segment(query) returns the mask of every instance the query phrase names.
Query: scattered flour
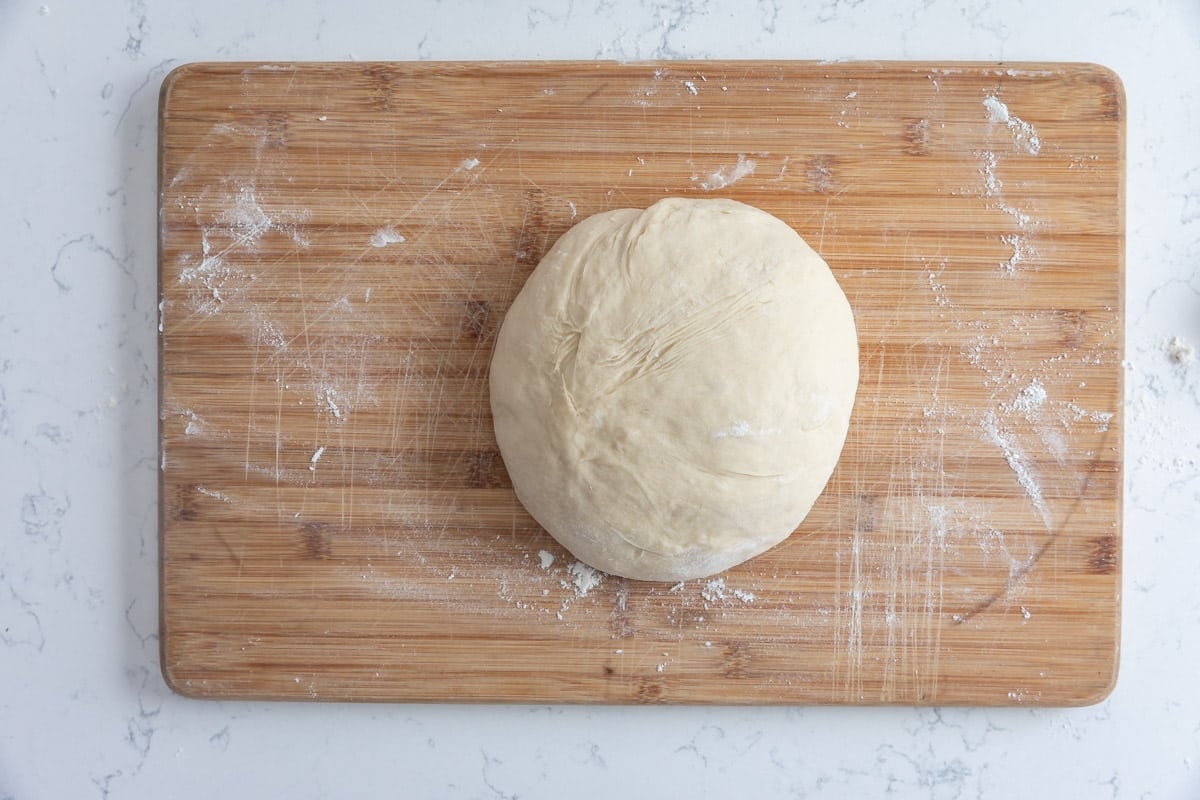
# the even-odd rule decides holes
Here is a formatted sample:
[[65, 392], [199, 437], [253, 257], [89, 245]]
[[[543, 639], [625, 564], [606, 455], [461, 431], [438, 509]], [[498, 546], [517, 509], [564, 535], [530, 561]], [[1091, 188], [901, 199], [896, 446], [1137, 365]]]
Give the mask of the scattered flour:
[[707, 602], [716, 602], [725, 598], [725, 584], [723, 578], [716, 578], [707, 582], [701, 591], [701, 595]]
[[[999, 268], [1009, 275], [1015, 274], [1017, 269], [1034, 253], [1024, 237], [1016, 234], [1009, 234], [1000, 236], [1002, 242], [1012, 248], [1012, 254], [1007, 260], [999, 263]], [[1023, 218], [1028, 222], [1028, 217]]]
[[197, 486], [196, 491], [201, 494], [220, 500], [226, 503], [232, 503], [233, 501], [228, 495], [222, 492], [214, 490], [211, 490], [201, 486]]
[[1166, 338], [1162, 343], [1161, 347], [1171, 361], [1175, 364], [1186, 367], [1194, 361], [1195, 357], [1195, 350], [1193, 346], [1178, 335]]
[[325, 452], [326, 448], [325, 446], [320, 446], [313, 454], [310, 460], [310, 463], [308, 467], [309, 470], [315, 472], [317, 463]]
[[545, 550], [540, 550], [538, 554], [539, 561], [541, 570], [547, 570], [551, 567], [555, 560], [555, 556], [551, 553]]
[[330, 387], [322, 387], [319, 392], [319, 400], [327, 411], [335, 418], [340, 420], [342, 417], [342, 411], [337, 402], [337, 389]]
[[594, 588], [602, 583], [604, 574], [582, 562], [576, 561], [567, 568], [573, 585], [576, 597], [584, 597]]
[[[460, 162], [459, 169], [464, 171], [468, 171], [472, 170], [480, 164], [480, 160], [478, 158], [471, 157], [464, 159]], [[554, 93], [551, 89], [550, 94]]]
[[747, 604], [755, 602], [756, 596], [751, 592], [740, 589], [734, 589], [732, 593], [735, 598]]
[[203, 433], [205, 429], [205, 424], [201, 417], [190, 410], [185, 410], [180, 413], [188, 418], [184, 428], [184, 434], [188, 436], [194, 436]]
[[935, 303], [940, 306], [945, 306], [949, 304], [949, 299], [946, 292], [946, 285], [938, 280], [945, 268], [946, 264], [943, 260], [940, 266], [938, 272], [928, 272], [928, 284], [934, 296]]
[[386, 226], [378, 229], [370, 238], [369, 243], [372, 247], [379, 248], [385, 247], [391, 244], [404, 243], [405, 237], [390, 226]]
[[983, 179], [983, 196], [987, 198], [995, 198], [994, 207], [1011, 216], [1020, 228], [1026, 228], [1031, 222], [1030, 216], [1022, 211], [1005, 203], [1000, 197], [1003, 184], [996, 171], [998, 164], [997, 156], [992, 150], [976, 152], [981, 161], [979, 171]]
[[1028, 419], [1033, 419], [1040, 411], [1046, 402], [1048, 396], [1045, 388], [1039, 379], [1033, 378], [1020, 392], [1010, 406], [1011, 410], [1021, 413]]
[[993, 197], [999, 192], [1002, 187], [1002, 182], [997, 176], [995, 171], [998, 163], [995, 153], [991, 151], [982, 151], [978, 154], [983, 164], [980, 169], [980, 173], [983, 177], [984, 181], [984, 197]]
[[756, 597], [753, 593], [742, 589], [732, 589], [728, 588], [723, 578], [714, 578], [706, 582], [700, 592], [702, 598], [709, 603], [715, 603], [727, 600], [731, 597], [744, 603], [749, 604], [753, 603]]
[[241, 272], [231, 268], [218, 256], [209, 254], [210, 246], [206, 235], [202, 241], [204, 255], [199, 265], [194, 267], [185, 267], [179, 271], [178, 282], [183, 285], [190, 286], [192, 290], [189, 298], [191, 310], [204, 314], [210, 315], [218, 313], [225, 299], [222, 293], [231, 281], [242, 276]]
[[990, 122], [1004, 124], [1012, 134], [1014, 147], [1019, 150], [1035, 156], [1040, 150], [1041, 144], [1037, 133], [1033, 126], [1009, 112], [1008, 106], [992, 94], [983, 99], [983, 105], [986, 110]]
[[719, 190], [735, 183], [745, 177], [754, 173], [756, 166], [756, 162], [739, 153], [735, 164], [731, 167], [724, 165], [711, 172], [702, 180], [697, 177], [693, 176], [693, 180], [699, 180], [700, 188], [709, 191]]
[[990, 411], [982, 421], [982, 426], [990, 442], [999, 448], [1018, 481], [1039, 514], [1047, 529], [1052, 528], [1048, 511], [1039, 482], [1031, 470], [1024, 455], [1011, 434], [1001, 430], [995, 414]]

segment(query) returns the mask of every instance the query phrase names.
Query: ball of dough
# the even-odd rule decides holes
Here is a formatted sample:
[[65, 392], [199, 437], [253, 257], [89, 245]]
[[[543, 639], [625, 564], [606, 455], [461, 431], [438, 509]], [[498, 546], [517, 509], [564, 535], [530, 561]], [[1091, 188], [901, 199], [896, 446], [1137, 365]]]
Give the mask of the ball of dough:
[[517, 495], [531, 515], [576, 558], [604, 572], [636, 579], [675, 581], [716, 574], [765, 551], [789, 536], [808, 513], [830, 476], [844, 443], [858, 380], [858, 340], [850, 306], [825, 262], [784, 222], [751, 206], [725, 199], [698, 200], [670, 198], [643, 210], [621, 209], [594, 215], [569, 230], [544, 257], [511, 306], [499, 333], [490, 372], [491, 404], [498, 443]]

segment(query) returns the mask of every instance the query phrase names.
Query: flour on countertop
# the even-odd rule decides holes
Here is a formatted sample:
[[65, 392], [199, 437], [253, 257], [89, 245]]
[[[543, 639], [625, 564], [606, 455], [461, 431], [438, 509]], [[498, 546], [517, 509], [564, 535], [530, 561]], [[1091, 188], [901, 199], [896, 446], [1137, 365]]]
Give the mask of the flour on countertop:
[[1176, 334], [1163, 340], [1161, 347], [1173, 364], [1185, 367], [1189, 366], [1195, 359], [1195, 349], [1191, 344]]
[[555, 556], [551, 553], [545, 550], [540, 550], [538, 554], [539, 561], [541, 570], [548, 570], [553, 564], [555, 560]]

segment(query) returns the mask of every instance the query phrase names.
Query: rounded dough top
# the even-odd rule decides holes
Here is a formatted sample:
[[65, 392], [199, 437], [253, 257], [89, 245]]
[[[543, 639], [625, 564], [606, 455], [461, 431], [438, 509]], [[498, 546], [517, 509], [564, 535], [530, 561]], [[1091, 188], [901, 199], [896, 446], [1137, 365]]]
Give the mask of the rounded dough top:
[[498, 443], [517, 495], [534, 518], [575, 557], [603, 571], [636, 579], [676, 581], [715, 574], [762, 552], [786, 538], [805, 517], [830, 476], [845, 439], [858, 381], [857, 337], [850, 306], [826, 264], [788, 224], [738, 201], [670, 198], [643, 210], [621, 209], [594, 215], [574, 226], [549, 251], [523, 287], [504, 320], [490, 368], [491, 403]]

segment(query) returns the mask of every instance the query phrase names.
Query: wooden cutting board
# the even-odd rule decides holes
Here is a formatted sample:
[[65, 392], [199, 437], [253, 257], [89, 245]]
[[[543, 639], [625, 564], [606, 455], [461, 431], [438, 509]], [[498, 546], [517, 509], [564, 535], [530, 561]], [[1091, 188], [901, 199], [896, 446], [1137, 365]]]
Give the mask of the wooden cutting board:
[[[1124, 99], [1116, 76], [1091, 65], [732, 62], [675, 63], [200, 64], [176, 69], [163, 84], [160, 121], [161, 451], [162, 665], [175, 690], [200, 697], [635, 703], [1086, 704], [1103, 698], [1115, 682], [1119, 644], [1122, 431]], [[665, 195], [738, 198], [785, 219], [825, 256], [854, 306], [861, 346], [861, 384], [845, 451], [827, 490], [799, 531], [771, 552], [716, 578], [673, 586], [592, 575], [543, 532], [518, 504], [495, 446], [486, 390], [490, 352], [507, 306], [548, 247], [577, 220], [612, 207], [644, 207]]]

